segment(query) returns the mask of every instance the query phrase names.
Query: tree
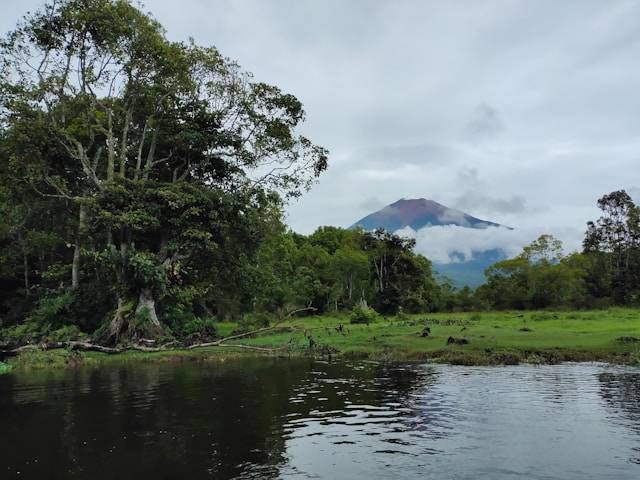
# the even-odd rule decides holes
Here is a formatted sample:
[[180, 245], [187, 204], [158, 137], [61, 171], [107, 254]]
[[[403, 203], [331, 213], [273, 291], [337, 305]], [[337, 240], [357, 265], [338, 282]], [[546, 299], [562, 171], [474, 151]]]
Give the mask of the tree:
[[597, 258], [606, 259], [606, 267], [609, 272], [611, 293], [615, 301], [619, 303], [635, 302], [640, 292], [640, 208], [634, 204], [631, 198], [623, 189], [603, 196], [598, 201], [598, 205], [604, 214], [595, 222], [588, 222], [588, 226], [583, 244], [585, 254]]
[[[196, 284], [202, 296], [222, 295], [220, 283], [204, 288], [206, 273], [214, 270], [232, 278], [240, 273], [244, 260], [253, 257], [261, 241], [267, 211], [279, 210], [280, 198], [296, 197], [309, 187], [327, 165], [327, 152], [295, 132], [305, 116], [301, 103], [293, 96], [282, 92], [276, 87], [259, 83], [214, 48], [168, 41], [160, 24], [124, 0], [65, 0], [49, 3], [40, 11], [27, 17], [2, 43], [0, 97], [1, 125], [10, 139], [6, 144], [10, 160], [25, 166], [16, 183], [29, 188], [50, 206], [74, 212], [66, 217], [67, 242], [74, 247], [70, 260], [70, 288], [77, 289], [90, 270], [101, 271], [115, 297], [115, 311], [104, 338], [113, 343], [128, 331], [135, 317], [143, 317], [153, 333], [160, 328], [155, 300], [177, 286]], [[96, 262], [83, 271], [82, 260]], [[29, 151], [33, 138], [44, 139]]]
[[578, 260], [575, 254], [565, 257], [562, 252], [562, 242], [549, 235], [545, 234], [523, 248], [523, 252], [514, 258], [498, 262], [487, 269], [485, 273], [487, 280], [486, 284], [479, 287], [476, 296], [492, 307], [498, 309], [532, 309], [567, 306], [583, 306], [585, 302], [586, 288], [585, 280], [587, 273], [584, 263]]
[[383, 313], [395, 313], [401, 308], [412, 310], [418, 310], [427, 306], [430, 292], [435, 289], [430, 263], [426, 258], [414, 254], [415, 240], [401, 237], [380, 229], [370, 233], [366, 231], [363, 235], [363, 249], [368, 252], [373, 274], [373, 280], [375, 292], [373, 304], [376, 309]]

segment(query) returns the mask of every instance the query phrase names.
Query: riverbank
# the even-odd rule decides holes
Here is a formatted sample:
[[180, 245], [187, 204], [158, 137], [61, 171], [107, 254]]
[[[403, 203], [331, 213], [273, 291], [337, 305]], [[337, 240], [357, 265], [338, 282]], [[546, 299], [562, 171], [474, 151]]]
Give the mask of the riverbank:
[[[190, 349], [175, 349], [158, 352], [131, 351], [114, 354], [73, 351], [62, 349], [48, 351], [30, 350], [0, 363], [0, 373], [15, 369], [59, 368], [82, 365], [95, 366], [109, 363], [151, 361], [224, 361], [235, 357], [252, 355], [338, 357], [387, 361], [425, 361], [463, 365], [493, 365], [527, 363], [548, 364], [570, 361], [597, 361], [620, 364], [640, 364], [640, 309], [611, 309], [602, 311], [449, 313], [383, 317], [370, 324], [350, 324], [348, 315], [328, 315], [291, 319], [250, 336], [228, 341], [222, 345]], [[239, 327], [234, 323], [218, 323], [219, 335], [228, 336]]]

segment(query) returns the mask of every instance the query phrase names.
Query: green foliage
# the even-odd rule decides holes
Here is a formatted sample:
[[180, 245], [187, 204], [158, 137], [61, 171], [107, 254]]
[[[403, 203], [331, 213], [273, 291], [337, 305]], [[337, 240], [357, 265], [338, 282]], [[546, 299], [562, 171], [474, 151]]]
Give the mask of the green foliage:
[[9, 373], [12, 369], [12, 367], [11, 365], [0, 361], [0, 375]]
[[217, 322], [211, 318], [200, 318], [193, 316], [187, 317], [185, 316], [176, 321], [169, 323], [170, 330], [177, 339], [186, 339], [196, 337], [200, 339], [205, 338], [214, 338], [218, 335], [217, 328]]
[[[300, 196], [327, 167], [327, 151], [298, 133], [305, 116], [301, 101], [276, 87], [258, 82], [214, 48], [168, 41], [160, 24], [128, 0], [63, 0], [46, 3], [42, 9], [26, 16], [0, 43], [0, 218], [0, 317], [5, 327], [30, 319], [42, 332], [72, 323], [88, 333], [104, 332], [114, 341], [160, 316], [165, 323], [172, 315], [188, 323], [200, 316], [236, 317], [262, 304], [270, 310], [285, 309], [322, 288], [315, 272], [297, 272], [298, 290], [276, 284], [276, 299], [269, 304], [267, 288], [258, 299], [255, 270], [260, 251], [269, 236], [276, 245], [282, 232], [282, 199]], [[143, 300], [146, 310], [121, 307]], [[207, 330], [210, 326], [189, 326], [175, 331]], [[23, 67], [33, 63], [41, 65], [38, 71]], [[272, 272], [259, 273], [267, 279]]]
[[380, 317], [378, 313], [372, 308], [364, 305], [358, 305], [353, 308], [349, 317], [349, 319], [351, 324], [369, 324], [378, 321]]
[[48, 324], [59, 325], [64, 322], [64, 317], [69, 313], [74, 297], [73, 292], [69, 291], [65, 291], [61, 293], [55, 293], [49, 296], [45, 296], [38, 302], [36, 307], [32, 312], [28, 320], [28, 322], [41, 326]]
[[79, 329], [76, 325], [66, 325], [64, 326], [52, 331], [47, 334], [47, 340], [57, 342], [61, 342], [68, 341], [77, 340], [83, 336], [82, 332]]
[[0, 329], [0, 344], [12, 346], [21, 345], [38, 342], [44, 335], [42, 327], [34, 323], [25, 323]]
[[244, 314], [238, 322], [238, 330], [242, 332], [246, 332], [259, 329], [268, 327], [276, 320], [273, 314], [270, 314], [266, 312], [257, 312], [255, 313], [248, 313]]
[[589, 308], [640, 302], [640, 210], [623, 190], [601, 197], [602, 217], [589, 225], [582, 253], [564, 256], [560, 242], [545, 234], [515, 257], [495, 264], [486, 271], [487, 283], [474, 291], [434, 280], [431, 262], [415, 252], [415, 241], [386, 232], [321, 227], [308, 237], [288, 231], [282, 220], [285, 200], [302, 195], [327, 167], [327, 151], [299, 134], [305, 115], [301, 102], [292, 95], [258, 81], [214, 48], [170, 41], [157, 21], [126, 0], [59, 0], [31, 13], [0, 44], [0, 303], [0, 335], [9, 343], [76, 337], [82, 332], [116, 342], [122, 335], [159, 329], [156, 318], [179, 338], [216, 335], [212, 319], [240, 321], [241, 330], [267, 325], [295, 311], [302, 315], [353, 310], [355, 320], [368, 323], [377, 316], [357, 305], [369, 304], [382, 314], [503, 309]]

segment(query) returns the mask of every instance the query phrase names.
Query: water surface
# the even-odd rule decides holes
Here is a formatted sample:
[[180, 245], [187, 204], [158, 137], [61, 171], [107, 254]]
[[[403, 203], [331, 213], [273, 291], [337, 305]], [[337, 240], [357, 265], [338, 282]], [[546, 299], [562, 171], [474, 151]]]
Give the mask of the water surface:
[[309, 360], [246, 359], [221, 363], [153, 364], [0, 376], [0, 478], [174, 479], [183, 478], [427, 478], [640, 479], [640, 369], [588, 364], [551, 366], [461, 367], [438, 365], [386, 365], [374, 363], [326, 363]]

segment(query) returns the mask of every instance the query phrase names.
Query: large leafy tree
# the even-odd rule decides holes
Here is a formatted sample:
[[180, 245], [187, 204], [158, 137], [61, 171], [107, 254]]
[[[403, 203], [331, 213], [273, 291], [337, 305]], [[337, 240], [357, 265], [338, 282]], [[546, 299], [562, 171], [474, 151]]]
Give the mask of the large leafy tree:
[[386, 313], [395, 313], [401, 309], [413, 311], [427, 310], [433, 302], [432, 295], [435, 289], [435, 284], [433, 280], [431, 264], [427, 259], [414, 253], [415, 240], [398, 236], [380, 229], [373, 232], [364, 232], [363, 237], [363, 248], [369, 255], [375, 292], [373, 299], [374, 306], [378, 311]]
[[626, 191], [622, 190], [609, 193], [598, 200], [598, 205], [602, 212], [602, 216], [594, 222], [589, 222], [583, 245], [585, 254], [593, 257], [594, 266], [599, 265], [604, 268], [600, 270], [600, 276], [610, 281], [610, 289], [614, 300], [619, 303], [636, 302], [640, 294], [640, 209], [633, 201]]
[[501, 309], [514, 308], [518, 309], [569, 306], [583, 306], [585, 301], [586, 287], [585, 280], [587, 273], [585, 262], [575, 254], [568, 256], [564, 256], [561, 242], [550, 235], [545, 234], [523, 248], [523, 252], [514, 258], [498, 262], [486, 270], [487, 283], [478, 288], [476, 296], [486, 304], [494, 308]]
[[78, 289], [84, 276], [97, 275], [113, 295], [116, 308], [104, 338], [114, 342], [131, 329], [133, 317], [144, 318], [145, 334], [160, 330], [155, 300], [178, 288], [195, 288], [200, 299], [224, 298], [224, 283], [220, 278], [234, 279], [240, 274], [242, 262], [256, 253], [266, 219], [277, 220], [279, 200], [299, 196], [327, 166], [327, 152], [295, 132], [305, 115], [300, 101], [276, 87], [257, 82], [214, 48], [168, 41], [160, 24], [125, 0], [65, 0], [48, 3], [41, 11], [26, 17], [2, 43], [0, 81], [1, 128], [6, 134], [6, 160], [19, 165], [11, 186], [47, 202], [47, 208], [65, 210], [62, 237], [69, 246], [70, 289]]

